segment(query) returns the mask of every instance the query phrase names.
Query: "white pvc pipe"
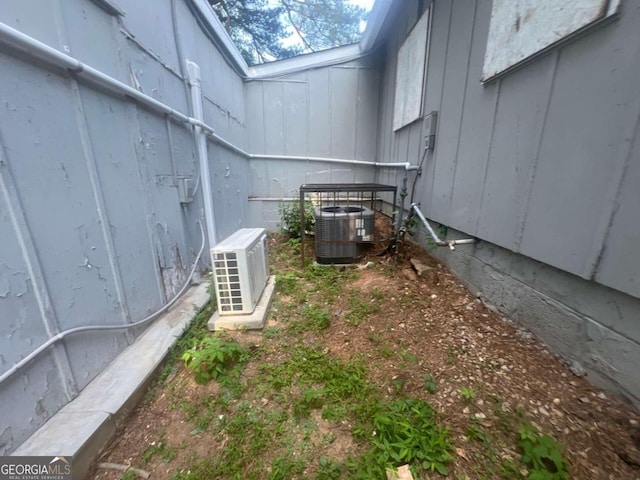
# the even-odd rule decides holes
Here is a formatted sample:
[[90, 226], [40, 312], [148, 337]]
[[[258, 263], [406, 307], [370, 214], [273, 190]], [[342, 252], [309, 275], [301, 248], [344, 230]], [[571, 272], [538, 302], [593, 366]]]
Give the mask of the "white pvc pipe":
[[458, 245], [473, 244], [477, 243], [477, 240], [472, 238], [467, 239], [463, 239], [444, 241], [439, 237], [432, 227], [429, 222], [423, 214], [416, 203], [412, 203], [411, 208], [422, 222], [425, 227], [428, 231], [434, 242], [437, 246], [444, 247], [448, 247], [452, 250], [455, 250], [455, 246]]
[[113, 92], [126, 95], [154, 110], [173, 118], [178, 121], [190, 124], [199, 127], [208, 132], [214, 133], [214, 129], [199, 120], [186, 115], [118, 80], [105, 74], [100, 71], [33, 38], [5, 24], [0, 21], [0, 42], [24, 52], [34, 57], [56, 66], [61, 67], [90, 82], [104, 87]]
[[[194, 127], [194, 132], [200, 169], [200, 176], [202, 187], [203, 198], [209, 248], [213, 248], [217, 243], [216, 225], [212, 191], [206, 138], [205, 133], [202, 127], [198, 125]], [[200, 69], [198, 65], [188, 59], [186, 63], [188, 79], [191, 90], [192, 105], [194, 117], [201, 123], [204, 117], [201, 85], [200, 80]]]
[[328, 157], [298, 156], [284, 155], [249, 154], [249, 158], [253, 159], [274, 160], [309, 161], [318, 162], [335, 163], [381, 167], [398, 168], [402, 168], [406, 170], [417, 170], [418, 166], [413, 165], [408, 162], [396, 163], [390, 163], [376, 162]]
[[249, 153], [231, 143], [213, 132], [207, 134], [214, 142], [248, 159], [254, 157]]

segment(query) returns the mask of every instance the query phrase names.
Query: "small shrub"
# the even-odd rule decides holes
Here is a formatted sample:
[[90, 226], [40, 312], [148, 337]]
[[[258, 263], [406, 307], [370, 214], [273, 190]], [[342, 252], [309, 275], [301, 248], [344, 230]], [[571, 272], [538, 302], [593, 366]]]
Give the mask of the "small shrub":
[[[279, 205], [280, 222], [279, 226], [282, 232], [286, 234], [291, 238], [300, 238], [301, 227], [300, 210], [300, 205], [299, 201], [294, 201], [286, 202], [282, 201]], [[314, 211], [313, 204], [309, 201], [304, 202], [305, 231], [312, 231], [314, 227]]]

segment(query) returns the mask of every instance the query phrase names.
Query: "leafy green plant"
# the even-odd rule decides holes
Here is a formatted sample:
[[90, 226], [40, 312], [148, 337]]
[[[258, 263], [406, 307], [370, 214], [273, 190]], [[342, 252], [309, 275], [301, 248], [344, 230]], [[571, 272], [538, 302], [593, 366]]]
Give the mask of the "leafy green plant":
[[[290, 202], [281, 201], [279, 205], [280, 222], [279, 226], [282, 232], [286, 234], [291, 238], [300, 238], [301, 229], [300, 206], [299, 201], [288, 201]], [[313, 204], [309, 201], [304, 201], [304, 225], [305, 231], [312, 231], [314, 227], [314, 209]]]
[[490, 441], [490, 438], [484, 428], [476, 422], [472, 422], [468, 427], [466, 433], [467, 438], [471, 440], [486, 443]]
[[209, 288], [210, 300], [197, 314], [189, 326], [171, 349], [159, 374], [156, 382], [161, 385], [176, 371], [177, 360], [182, 357], [186, 349], [190, 346], [201, 341], [207, 334], [206, 324], [216, 309], [217, 305], [215, 295], [215, 289], [212, 282]]
[[424, 382], [425, 388], [429, 393], [434, 394], [436, 391], [436, 378], [429, 374], [424, 375]]
[[464, 387], [459, 391], [460, 395], [464, 400], [468, 402], [475, 398], [476, 394], [474, 389], [471, 387]]
[[264, 338], [271, 339], [277, 338], [280, 334], [280, 330], [279, 327], [275, 326], [271, 326], [269, 327], [265, 327], [263, 330], [263, 334]]
[[411, 215], [405, 219], [405, 229], [408, 234], [412, 237], [416, 235], [419, 224], [418, 225], [418, 220], [415, 216]]
[[397, 467], [406, 464], [410, 465], [415, 474], [419, 472], [437, 472], [443, 475], [447, 474], [446, 464], [453, 459], [452, 452], [453, 446], [449, 438], [449, 431], [439, 423], [434, 409], [427, 403], [416, 399], [404, 398], [392, 402], [379, 405], [373, 417], [373, 431], [370, 438], [371, 450], [357, 461], [351, 460], [350, 469], [355, 478], [384, 478], [386, 468]]
[[525, 464], [529, 470], [528, 480], [565, 480], [569, 479], [568, 465], [562, 454], [564, 447], [550, 436], [541, 434], [535, 426], [527, 422], [520, 427], [518, 431], [518, 445], [522, 450], [523, 454], [520, 461]]
[[194, 372], [196, 382], [200, 384], [205, 384], [214, 379], [218, 379], [227, 374], [237, 365], [242, 363], [249, 359], [248, 351], [237, 343], [230, 341], [226, 341], [218, 337], [205, 337], [192, 349], [185, 351], [182, 358], [186, 366]]
[[293, 410], [295, 415], [299, 417], [308, 417], [311, 411], [322, 408], [324, 402], [323, 397], [325, 391], [311, 388], [307, 388], [302, 391], [302, 396], [293, 399]]

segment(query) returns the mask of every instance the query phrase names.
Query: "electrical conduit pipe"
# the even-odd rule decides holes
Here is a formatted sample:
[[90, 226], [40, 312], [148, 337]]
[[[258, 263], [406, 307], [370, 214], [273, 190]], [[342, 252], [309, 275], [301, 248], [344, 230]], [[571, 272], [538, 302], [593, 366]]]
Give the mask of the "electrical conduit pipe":
[[19, 371], [45, 351], [51, 346], [69, 336], [77, 333], [101, 331], [124, 330], [140, 327], [153, 320], [166, 311], [178, 300], [191, 284], [191, 280], [204, 250], [205, 244], [205, 235], [204, 230], [200, 221], [198, 221], [201, 233], [201, 246], [185, 283], [178, 293], [160, 309], [143, 319], [135, 323], [119, 325], [98, 325], [78, 327], [63, 331], [52, 337], [29, 354], [0, 375], [0, 385], [6, 380]]

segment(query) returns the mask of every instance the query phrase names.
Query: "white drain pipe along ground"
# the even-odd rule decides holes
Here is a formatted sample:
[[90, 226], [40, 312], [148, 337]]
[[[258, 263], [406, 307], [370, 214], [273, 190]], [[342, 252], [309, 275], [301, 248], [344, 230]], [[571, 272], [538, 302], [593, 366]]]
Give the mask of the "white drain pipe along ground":
[[452, 250], [455, 250], [456, 245], [474, 244], [477, 243], [477, 239], [472, 238], [466, 239], [451, 240], [447, 241], [441, 239], [434, 230], [426, 218], [420, 210], [416, 203], [411, 203], [411, 211], [415, 212], [415, 213], [422, 222], [425, 227], [428, 231], [434, 242], [438, 246], [444, 247], [448, 247]]

